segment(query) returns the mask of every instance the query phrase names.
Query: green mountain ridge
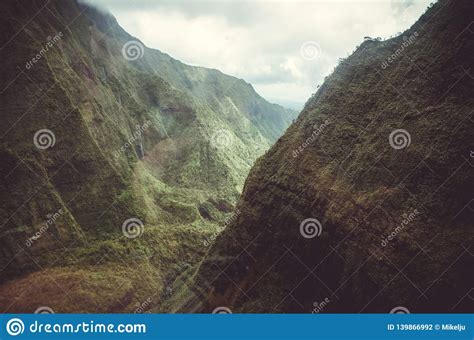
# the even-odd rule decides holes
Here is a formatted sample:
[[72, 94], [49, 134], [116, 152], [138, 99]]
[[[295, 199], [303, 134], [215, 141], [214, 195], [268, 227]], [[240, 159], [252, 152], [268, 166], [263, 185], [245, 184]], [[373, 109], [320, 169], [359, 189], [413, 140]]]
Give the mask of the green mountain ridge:
[[388, 313], [398, 308], [414, 313], [433, 313], [473, 312], [469, 294], [472, 289], [473, 200], [472, 139], [474, 95], [472, 22], [474, 9], [472, 0], [439, 0], [411, 28], [398, 37], [384, 41], [369, 39], [363, 42], [351, 56], [342, 61], [317, 92], [306, 104], [298, 119], [266, 154], [257, 161], [247, 179], [237, 208], [241, 213], [219, 236], [197, 270], [178, 285], [179, 294], [169, 302], [172, 311], [208, 313], [223, 305], [235, 313]]
[[[2, 55], [0, 148], [2, 184], [1, 188], [0, 266], [2, 270], [0, 292], [0, 310], [11, 312], [32, 312], [39, 306], [48, 306], [57, 312], [132, 312], [150, 298], [147, 308], [158, 308], [169, 292], [171, 282], [205, 254], [210, 239], [214, 238], [230, 217], [251, 165], [284, 131], [297, 113], [265, 101], [244, 81], [213, 70], [186, 65], [159, 51], [147, 48], [123, 30], [112, 16], [71, 0], [32, 1], [27, 4], [8, 0], [2, 3], [1, 37]], [[135, 50], [126, 51], [129, 41]]]

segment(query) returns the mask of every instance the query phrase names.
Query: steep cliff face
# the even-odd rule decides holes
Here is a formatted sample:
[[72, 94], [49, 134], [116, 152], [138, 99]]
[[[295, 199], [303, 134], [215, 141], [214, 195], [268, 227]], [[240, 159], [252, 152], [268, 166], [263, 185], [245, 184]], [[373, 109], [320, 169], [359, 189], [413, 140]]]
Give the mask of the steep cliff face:
[[[204, 241], [216, 233], [232, 210], [251, 165], [283, 132], [296, 113], [265, 101], [244, 81], [209, 69], [188, 66], [159, 51], [147, 48], [121, 28], [113, 17], [70, 0], [16, 2], [2, 1], [1, 39], [2, 63], [0, 119], [1, 146], [0, 253], [1, 281], [14, 280], [3, 286], [0, 301], [1, 310], [29, 312], [36, 304], [56, 303], [58, 311], [131, 311], [136, 304], [154, 295], [154, 306], [164, 290], [165, 283], [203, 255], [206, 250]], [[85, 284], [62, 289], [75, 303], [61, 303], [62, 295], [54, 295], [49, 282], [81, 281]], [[91, 294], [109, 296], [109, 301], [98, 306]], [[117, 286], [125, 287], [123, 294], [112, 295]], [[44, 291], [44, 296], [33, 298], [35, 289]], [[36, 287], [25, 293], [24, 286]]]
[[389, 312], [395, 307], [404, 307], [413, 313], [473, 311], [469, 292], [472, 288], [473, 242], [473, 142], [474, 72], [472, 67], [474, 47], [473, 30], [474, 10], [472, 1], [455, 1], [440, 1], [428, 9], [415, 25], [398, 37], [384, 41], [367, 40], [347, 59], [342, 62], [306, 106], [298, 119], [254, 167], [246, 181], [242, 197], [238, 205], [239, 215], [217, 239], [192, 282], [193, 289], [186, 290], [173, 302], [175, 310], [208, 312], [221, 305], [237, 312]]

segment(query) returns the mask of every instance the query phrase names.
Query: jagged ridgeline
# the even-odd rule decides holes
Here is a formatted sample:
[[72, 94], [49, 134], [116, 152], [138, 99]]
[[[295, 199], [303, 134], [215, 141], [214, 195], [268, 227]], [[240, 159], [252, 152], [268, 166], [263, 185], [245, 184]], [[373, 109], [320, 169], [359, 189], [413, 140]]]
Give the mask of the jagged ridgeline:
[[399, 36], [388, 40], [366, 39], [349, 58], [343, 61], [309, 101], [297, 120], [267, 154], [256, 162], [246, 182], [238, 208], [241, 214], [216, 240], [193, 281], [183, 283], [182, 293], [173, 302], [175, 310], [209, 312], [222, 305], [234, 312], [413, 312], [472, 312], [473, 224], [473, 176], [474, 80], [473, 61], [474, 3], [470, 0], [442, 0], [431, 6], [411, 28]]
[[123, 30], [112, 16], [73, 1], [7, 1], [0, 3], [2, 17], [0, 22], [2, 59], [0, 133], [1, 216], [0, 239], [0, 312], [32, 312], [39, 306], [47, 306], [58, 312], [100, 312], [144, 310], [154, 307], [172, 291], [170, 282], [202, 257], [211, 241], [229, 218], [251, 165], [283, 132], [295, 116], [295, 112], [267, 102], [246, 82], [214, 70], [186, 65], [157, 50], [150, 49]]

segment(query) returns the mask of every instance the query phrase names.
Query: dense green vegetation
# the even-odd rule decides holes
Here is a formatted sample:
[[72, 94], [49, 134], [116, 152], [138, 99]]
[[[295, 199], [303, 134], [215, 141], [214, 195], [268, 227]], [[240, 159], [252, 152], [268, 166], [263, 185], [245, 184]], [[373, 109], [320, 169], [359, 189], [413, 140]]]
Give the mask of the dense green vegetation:
[[[472, 139], [474, 97], [473, 62], [474, 41], [471, 33], [473, 4], [470, 0], [440, 1], [428, 9], [415, 25], [399, 36], [388, 40], [366, 39], [348, 59], [343, 60], [307, 104], [297, 120], [277, 143], [255, 164], [248, 177], [238, 208], [242, 213], [219, 237], [189, 284], [193, 289], [183, 288], [174, 304], [177, 310], [209, 312], [218, 306], [226, 306], [235, 312], [294, 312], [311, 313], [320, 301], [326, 301], [324, 312], [389, 312], [394, 306], [406, 306], [412, 313], [433, 312], [473, 311], [466, 294], [471, 290], [473, 228], [472, 195], [472, 154], [469, 150]], [[322, 229], [319, 236], [313, 231], [312, 238], [304, 237], [300, 225], [307, 218], [318, 219]], [[408, 133], [401, 148], [389, 137], [398, 129], [405, 129]]]
[[[244, 81], [209, 69], [188, 66], [159, 51], [143, 47], [137, 60], [130, 60], [122, 50], [128, 42], [137, 40], [123, 30], [113, 17], [68, 0], [34, 1], [28, 4], [7, 0], [0, 5], [3, 17], [1, 23], [2, 65], [0, 118], [1, 157], [0, 234], [0, 310], [31, 312], [39, 305], [49, 306], [57, 312], [87, 312], [132, 311], [150, 298], [145, 309], [160, 308], [161, 301], [171, 293], [173, 280], [202, 258], [209, 242], [223, 227], [225, 219], [230, 217], [251, 165], [284, 132], [296, 113], [265, 101]], [[132, 218], [140, 220], [144, 226], [142, 236], [131, 239], [122, 232], [122, 223]], [[34, 144], [34, 135], [41, 129], [49, 129], [54, 135], [54, 146], [43, 150]], [[54, 222], [44, 226], [55, 215]]]

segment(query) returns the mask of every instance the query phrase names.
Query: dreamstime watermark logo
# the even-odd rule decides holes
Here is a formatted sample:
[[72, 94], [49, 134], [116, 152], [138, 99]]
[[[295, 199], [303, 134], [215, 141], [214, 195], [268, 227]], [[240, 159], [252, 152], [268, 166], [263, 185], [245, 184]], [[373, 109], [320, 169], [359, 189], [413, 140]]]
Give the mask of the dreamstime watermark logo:
[[42, 307], [38, 307], [34, 312], [34, 314], [55, 314], [55, 313], [52, 308], [45, 306], [40, 306]]
[[314, 124], [313, 127], [314, 129], [312, 133], [297, 149], [293, 150], [292, 154], [294, 158], [298, 157], [311, 143], [313, 143], [317, 136], [319, 136], [323, 131], [330, 123], [330, 121], [329, 120], [325, 120], [321, 125]]
[[410, 314], [410, 312], [406, 307], [400, 306], [396, 306], [398, 307], [394, 307], [390, 312], [390, 314]]
[[54, 147], [56, 140], [54, 133], [51, 130], [47, 129], [41, 129], [35, 132], [33, 139], [34, 145], [39, 149], [43, 150]]
[[206, 247], [210, 246], [215, 241], [217, 237], [220, 233], [221, 232], [216, 231], [209, 236], [203, 241], [203, 245]]
[[25, 243], [26, 247], [31, 247], [36, 240], [37, 240], [44, 234], [48, 231], [49, 227], [55, 223], [64, 212], [61, 208], [58, 211], [53, 214], [48, 214], [47, 216], [47, 220], [39, 229], [33, 236], [29, 237]]
[[13, 318], [8, 321], [6, 325], [6, 330], [8, 334], [12, 336], [16, 336], [21, 334], [24, 332], [25, 328], [24, 324], [22, 320], [17, 318]]
[[321, 49], [318, 43], [317, 43], [313, 41], [308, 41], [304, 43], [303, 43], [300, 49], [300, 53], [303, 59], [311, 61], [317, 59], [321, 54]]
[[323, 301], [319, 303], [320, 302], [315, 302], [313, 303], [313, 307], [312, 314], [317, 314], [324, 310], [330, 302], [330, 299], [326, 297]]
[[136, 128], [131, 137], [127, 140], [125, 144], [121, 146], [121, 148], [114, 153], [115, 158], [118, 158], [122, 152], [123, 153], [127, 149], [134, 143], [141, 138], [146, 129], [148, 129], [151, 125], [152, 124], [150, 120], [148, 120], [142, 125], [136, 125]]
[[214, 147], [219, 149], [226, 148], [231, 146], [233, 142], [233, 137], [232, 133], [228, 130], [225, 129], [221, 129], [214, 132], [211, 137], [210, 142]]
[[134, 40], [125, 43], [122, 48], [122, 54], [125, 59], [129, 61], [135, 61], [143, 57], [144, 56], [145, 48], [143, 44], [140, 41]]
[[[22, 320], [15, 318], [8, 321], [6, 325], [6, 332], [13, 337], [24, 333], [25, 329], [26, 329], [32, 334], [40, 334], [40, 338], [44, 334], [99, 334], [104, 335], [105, 333], [118, 335], [120, 333], [124, 334], [126, 333], [130, 334], [137, 333], [146, 333], [147, 329], [145, 324], [125, 324], [121, 323], [117, 324], [111, 323], [107, 324], [101, 323], [93, 323], [95, 321], [75, 323], [63, 323], [65, 322], [57, 323], [43, 323], [36, 320], [30, 323], [28, 328], [26, 328]], [[63, 339], [66, 336], [62, 336]]]
[[144, 231], [144, 225], [142, 221], [136, 218], [130, 218], [123, 222], [122, 227], [122, 231], [124, 236], [128, 238], [134, 238], [138, 237], [142, 235]]
[[300, 225], [300, 233], [303, 237], [308, 239], [313, 238], [317, 236], [319, 237], [321, 235], [322, 231], [322, 226], [319, 220], [314, 218], [308, 218], [304, 220], [303, 220]]
[[389, 143], [392, 148], [396, 150], [398, 150], [406, 148], [410, 146], [411, 142], [411, 137], [410, 133], [406, 130], [402, 129], [395, 129], [390, 133], [389, 138]]
[[[236, 221], [237, 217], [241, 214], [241, 210], [237, 209], [233, 212], [231, 216], [224, 221], [224, 228], [226, 227], [235, 221]], [[220, 231], [216, 231], [206, 238], [203, 242], [204, 246], [207, 247], [212, 244], [220, 233]]]
[[385, 69], [396, 59], [404, 52], [406, 48], [413, 44], [418, 36], [418, 32], [414, 32], [410, 37], [404, 36], [403, 38], [404, 42], [402, 43], [400, 47], [385, 60], [382, 63], [380, 68]]
[[417, 209], [415, 209], [409, 214], [403, 214], [402, 216], [403, 218], [399, 225], [387, 236], [386, 237], [382, 237], [381, 245], [383, 247], [387, 246], [390, 241], [391, 241], [409, 225], [420, 213]]
[[31, 60], [27, 62], [25, 66], [28, 70], [32, 68], [34, 64], [36, 64], [48, 51], [51, 48], [63, 37], [63, 33], [62, 32], [58, 32], [54, 37], [48, 36], [47, 38], [47, 42], [44, 46]]
[[212, 312], [212, 314], [232, 314], [232, 312], [230, 308], [223, 306], [219, 306], [221, 307], [216, 307]]
[[152, 302], [152, 299], [149, 297], [135, 309], [134, 313], [136, 314], [140, 314], [147, 310], [150, 306]]

